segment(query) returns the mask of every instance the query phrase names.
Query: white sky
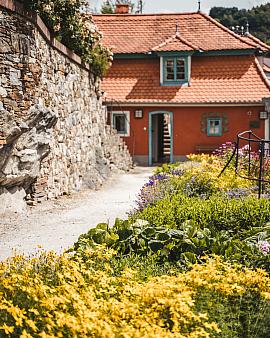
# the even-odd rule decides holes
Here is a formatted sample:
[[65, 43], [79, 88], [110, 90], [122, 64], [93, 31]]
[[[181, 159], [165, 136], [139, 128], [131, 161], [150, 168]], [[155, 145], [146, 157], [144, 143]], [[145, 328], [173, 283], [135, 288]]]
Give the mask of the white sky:
[[[198, 0], [144, 0], [145, 5], [144, 8], [144, 13], [150, 13], [173, 12], [188, 12], [192, 11], [193, 12], [198, 9]], [[211, 7], [217, 6], [228, 7], [233, 7], [244, 8], [248, 9], [254, 6], [261, 5], [270, 1], [264, 0], [201, 0], [201, 5], [202, 11], [207, 12], [209, 11]], [[89, 0], [92, 8], [100, 9], [100, 4], [104, 1], [100, 0]], [[136, 3], [138, 0], [132, 0]]]

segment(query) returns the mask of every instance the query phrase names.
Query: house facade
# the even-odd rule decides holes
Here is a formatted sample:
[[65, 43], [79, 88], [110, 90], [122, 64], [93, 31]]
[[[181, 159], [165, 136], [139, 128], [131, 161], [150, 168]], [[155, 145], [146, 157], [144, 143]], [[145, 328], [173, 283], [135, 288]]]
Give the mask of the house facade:
[[264, 98], [270, 97], [270, 84], [267, 78], [268, 60], [265, 55], [270, 52], [270, 47], [248, 34], [241, 36], [229, 30], [207, 15], [200, 12], [193, 13], [140, 15], [127, 14], [122, 5], [121, 14], [105, 15], [94, 15], [94, 20], [103, 35], [103, 43], [112, 49], [115, 57], [112, 66], [103, 80], [104, 102], [108, 109], [108, 120], [125, 140], [136, 163], [143, 165], [184, 160], [189, 153], [210, 152], [225, 142], [235, 140], [238, 133], [245, 130], [251, 130], [260, 137], [269, 139], [269, 117], [265, 113]]

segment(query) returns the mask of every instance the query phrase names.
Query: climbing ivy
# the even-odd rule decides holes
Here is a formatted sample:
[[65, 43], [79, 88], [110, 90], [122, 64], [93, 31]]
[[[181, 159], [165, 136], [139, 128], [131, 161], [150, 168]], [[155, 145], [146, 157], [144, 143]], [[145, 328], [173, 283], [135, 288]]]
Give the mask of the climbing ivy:
[[50, 30], [56, 39], [60, 41], [70, 49], [80, 56], [84, 62], [89, 63], [93, 72], [98, 76], [102, 76], [109, 67], [112, 56], [111, 52], [100, 43], [101, 36], [92, 20], [91, 16], [83, 13], [81, 9], [88, 5], [85, 0], [18, 0], [23, 2], [27, 9], [34, 11], [39, 15]]

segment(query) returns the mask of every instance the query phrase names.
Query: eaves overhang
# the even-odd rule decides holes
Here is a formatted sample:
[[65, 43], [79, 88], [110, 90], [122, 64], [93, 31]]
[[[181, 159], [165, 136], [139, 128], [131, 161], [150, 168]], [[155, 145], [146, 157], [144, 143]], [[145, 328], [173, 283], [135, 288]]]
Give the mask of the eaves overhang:
[[229, 49], [225, 50], [215, 50], [205, 51], [201, 50], [187, 51], [181, 51], [159, 52], [151, 51], [143, 53], [118, 53], [114, 54], [114, 59], [134, 59], [153, 58], [162, 56], [167, 55], [173, 55], [178, 54], [183, 55], [206, 56], [226, 56], [249, 55], [262, 55], [263, 52], [260, 51], [255, 49]]
[[241, 106], [244, 107], [248, 107], [253, 106], [260, 107], [264, 107], [264, 103], [262, 101], [248, 102], [203, 102], [205, 103], [197, 102], [189, 102], [185, 103], [183, 102], [179, 103], [175, 102], [165, 102], [167, 101], [159, 102], [140, 102], [132, 101], [128, 102], [124, 101], [123, 102], [114, 100], [108, 100], [108, 99], [103, 101], [103, 104], [107, 106], [116, 107], [135, 107], [140, 106], [151, 107], [149, 106], [160, 107], [168, 106], [173, 107], [237, 107]]

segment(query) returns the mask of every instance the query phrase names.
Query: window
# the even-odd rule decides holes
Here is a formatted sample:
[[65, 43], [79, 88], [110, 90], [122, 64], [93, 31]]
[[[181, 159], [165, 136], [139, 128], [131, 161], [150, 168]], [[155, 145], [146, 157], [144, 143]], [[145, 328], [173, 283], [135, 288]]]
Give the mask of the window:
[[119, 112], [121, 111], [117, 112], [112, 112], [111, 119], [111, 125], [114, 126], [112, 127], [118, 131], [116, 132], [122, 136], [129, 136], [130, 132], [130, 113], [129, 111]]
[[210, 136], [221, 136], [222, 134], [222, 119], [220, 118], [208, 118], [207, 121], [207, 135]]
[[183, 83], [188, 81], [188, 74], [187, 60], [186, 58], [176, 57], [164, 57], [163, 60], [163, 84], [171, 85], [175, 85]]

